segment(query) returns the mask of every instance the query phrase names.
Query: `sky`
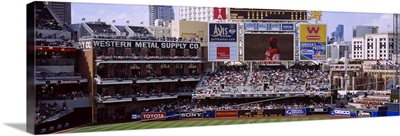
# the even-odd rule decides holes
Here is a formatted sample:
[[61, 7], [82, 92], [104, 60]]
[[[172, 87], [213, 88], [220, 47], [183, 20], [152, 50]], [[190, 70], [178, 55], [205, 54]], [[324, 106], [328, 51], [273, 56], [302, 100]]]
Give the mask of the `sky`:
[[[140, 26], [142, 21], [144, 26], [148, 26], [149, 22], [149, 14], [147, 5], [117, 4], [103, 4], [81, 3], [72, 3], [72, 23], [78, 23], [82, 22], [82, 18], [86, 18], [86, 21], [95, 21], [100, 18], [104, 22], [110, 23], [114, 20], [116, 20], [116, 24], [121, 25], [125, 25], [127, 20], [130, 20], [130, 25], [135, 25]], [[337, 12], [325, 12], [324, 10], [320, 24], [323, 23], [327, 24], [327, 36], [331, 37], [331, 33], [336, 30], [337, 25], [341, 24], [344, 25], [344, 41], [351, 41], [352, 35], [352, 27], [359, 25], [370, 25], [379, 26], [379, 32], [382, 33], [392, 31], [393, 27], [393, 18], [392, 14], [371, 13]], [[175, 19], [179, 19], [179, 7], [175, 6], [174, 5]]]

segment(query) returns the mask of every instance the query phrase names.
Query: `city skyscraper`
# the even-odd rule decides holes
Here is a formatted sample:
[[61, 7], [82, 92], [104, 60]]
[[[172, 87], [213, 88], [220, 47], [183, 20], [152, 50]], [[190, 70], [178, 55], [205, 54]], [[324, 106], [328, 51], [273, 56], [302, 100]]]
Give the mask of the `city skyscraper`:
[[161, 19], [163, 21], [170, 22], [168, 21], [175, 20], [175, 15], [174, 11], [173, 6], [163, 6], [153, 5], [149, 5], [149, 22], [150, 26], [155, 26], [155, 20], [157, 19]]
[[67, 24], [71, 24], [71, 3], [69, 2], [48, 2], [48, 4], [51, 8], [51, 9], [61, 21]]
[[353, 37], [363, 37], [367, 34], [377, 34], [379, 30], [379, 27], [377, 26], [356, 26], [354, 27], [353, 28]]
[[331, 35], [335, 43], [336, 42], [344, 41], [343, 35], [344, 33], [344, 25], [340, 24], [336, 27], [336, 31], [332, 32]]

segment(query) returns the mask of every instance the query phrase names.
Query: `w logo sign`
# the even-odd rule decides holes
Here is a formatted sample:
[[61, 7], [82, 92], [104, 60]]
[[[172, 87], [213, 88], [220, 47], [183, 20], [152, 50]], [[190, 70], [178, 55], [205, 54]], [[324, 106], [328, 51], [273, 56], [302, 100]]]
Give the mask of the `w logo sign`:
[[314, 34], [312, 33], [317, 34], [318, 34], [319, 30], [319, 27], [315, 28], [316, 27], [310, 27], [312, 28], [308, 27], [307, 28], [309, 34]]
[[306, 37], [307, 40], [319, 40], [322, 38], [318, 35], [319, 33], [320, 27], [307, 27], [308, 35]]

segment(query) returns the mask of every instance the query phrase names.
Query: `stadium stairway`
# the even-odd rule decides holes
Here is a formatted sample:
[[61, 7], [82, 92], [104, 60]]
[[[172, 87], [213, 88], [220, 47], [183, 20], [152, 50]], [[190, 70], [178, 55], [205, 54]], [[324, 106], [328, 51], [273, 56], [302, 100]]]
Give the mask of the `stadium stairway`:
[[49, 122], [56, 120], [73, 112], [73, 109], [69, 110], [66, 111], [62, 112], [61, 112], [55, 115], [44, 120], [42, 123]]
[[54, 14], [56, 13], [52, 10], [51, 4], [50, 6], [46, 0], [45, 2], [43, 2], [47, 7], [48, 10], [53, 17], [57, 22], [57, 23], [62, 25], [63, 24], [65, 23], [61, 21], [61, 19], [56, 15], [58, 14]]
[[251, 85], [251, 79], [253, 72], [254, 71], [249, 71], [249, 73], [247, 77], [247, 84], [248, 86]]
[[91, 26], [89, 26], [84, 22], [83, 21], [82, 25], [85, 29], [86, 31], [87, 29], [87, 33], [88, 32], [92, 35], [90, 36], [94, 36], [94, 31], [89, 27]]

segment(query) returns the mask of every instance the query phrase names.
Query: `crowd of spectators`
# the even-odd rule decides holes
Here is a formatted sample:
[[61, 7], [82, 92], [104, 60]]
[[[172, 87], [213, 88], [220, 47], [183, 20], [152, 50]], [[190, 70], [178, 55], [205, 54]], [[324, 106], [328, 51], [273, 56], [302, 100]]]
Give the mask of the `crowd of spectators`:
[[297, 102], [294, 100], [274, 101], [254, 103], [246, 103], [228, 102], [224, 102], [212, 101], [208, 102], [204, 100], [179, 99], [178, 99], [177, 100], [171, 101], [148, 107], [145, 107], [137, 109], [133, 112], [139, 113], [140, 112], [166, 112], [170, 111], [193, 112], [199, 111], [216, 110], [249, 110], [272, 109], [283, 109], [306, 108], [326, 108], [330, 106], [327, 104], [322, 101], [316, 101], [310, 100]]
[[149, 96], [147, 97], [154, 96], [160, 96], [169, 95], [177, 93], [188, 92], [193, 92], [194, 88], [195, 87], [187, 86], [182, 86], [184, 87], [179, 87], [175, 90], [166, 89], [164, 88], [161, 90], [151, 89], [146, 91], [142, 91], [135, 89], [132, 90], [134, 91], [120, 90], [117, 92], [110, 92], [105, 90], [98, 92], [99, 99], [105, 100], [112, 99], [133, 98], [131, 97], [144, 97]]
[[157, 37], [148, 35], [146, 36], [135, 36], [131, 37], [123, 36], [119, 35], [119, 36], [114, 33], [108, 33], [106, 34], [100, 34], [93, 36], [85, 36], [82, 38], [91, 38], [108, 39], [123, 39], [136, 40], [153, 41], [173, 42], [193, 42], [197, 43], [202, 42], [206, 42], [201, 38], [192, 38], [174, 37]]
[[38, 102], [36, 108], [36, 124], [38, 124], [55, 115], [59, 113], [64, 112], [68, 110], [68, 106], [67, 108], [66, 103], [63, 103], [63, 105], [59, 105], [56, 103], [52, 104], [48, 103], [44, 103]]
[[305, 91], [316, 92], [329, 89], [329, 81], [327, 72], [323, 72], [318, 69], [312, 68], [298, 68], [292, 67], [288, 69], [284, 67], [264, 67], [254, 68], [252, 72], [244, 67], [237, 67], [241, 70], [226, 70], [225, 66], [215, 72], [209, 75], [203, 80], [201, 85], [196, 93], [206, 93], [204, 94], [218, 93], [265, 93], [261, 91], [270, 92], [303, 92]]
[[36, 40], [36, 46], [49, 46], [56, 47], [54, 46], [67, 47], [73, 47], [72, 43], [67, 41], [52, 41], [50, 42], [46, 40]]
[[[42, 90], [37, 90], [37, 99], [40, 100], [72, 100], [82, 98], [89, 98], [89, 92], [87, 91], [72, 91], [68, 89], [62, 88], [64, 87], [59, 87], [56, 89], [53, 87], [44, 87], [39, 89], [41, 89]], [[46, 89], [43, 89], [44, 88]]]
[[201, 84], [203, 86], [210, 87], [214, 88], [223, 84], [225, 86], [243, 86], [246, 84], [248, 75], [248, 71], [246, 70], [246, 66], [221, 66], [217, 71], [213, 73], [209, 73], [203, 80]]
[[356, 98], [354, 101], [355, 104], [361, 104], [360, 106], [361, 108], [374, 109], [378, 109], [379, 106], [383, 106], [385, 102], [386, 103], [390, 101], [389, 100], [385, 98], [371, 98], [365, 97], [363, 98]]
[[57, 30], [62, 30], [63, 28], [63, 26], [58, 23], [54, 18], [49, 11], [48, 12], [47, 6], [42, 3], [37, 3], [36, 12], [36, 28], [39, 29]]

